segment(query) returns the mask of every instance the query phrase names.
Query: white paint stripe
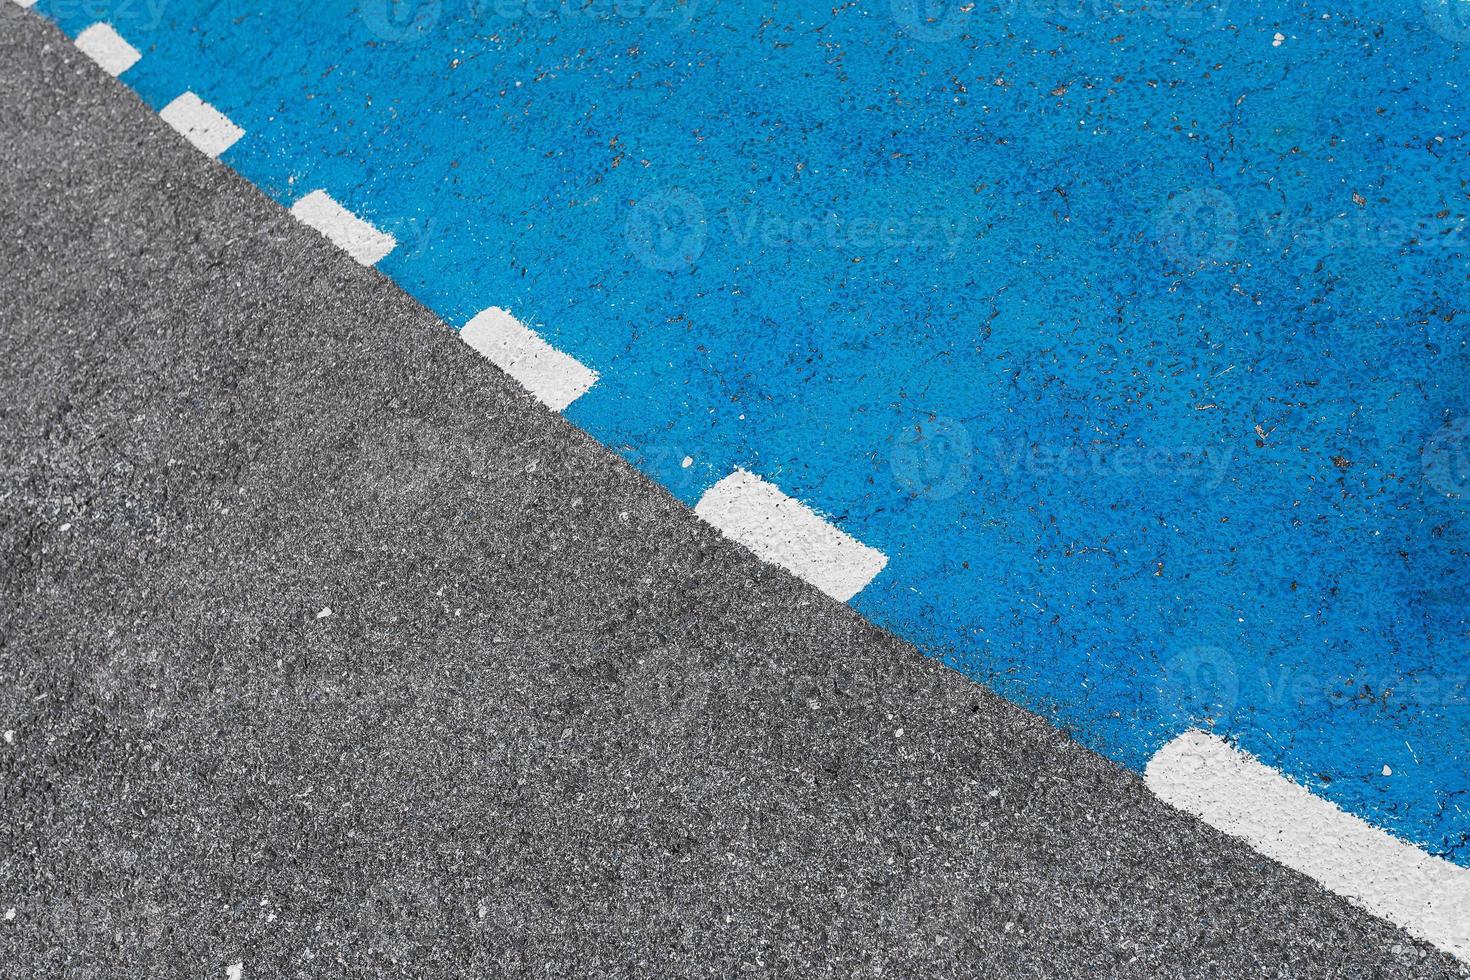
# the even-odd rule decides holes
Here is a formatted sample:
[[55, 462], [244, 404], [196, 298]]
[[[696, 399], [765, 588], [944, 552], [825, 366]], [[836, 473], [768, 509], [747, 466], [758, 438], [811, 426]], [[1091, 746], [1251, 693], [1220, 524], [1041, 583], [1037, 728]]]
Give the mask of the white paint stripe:
[[213, 106], [202, 100], [192, 92], [187, 91], [170, 102], [160, 113], [160, 117], [180, 133], [202, 152], [211, 157], [217, 157], [241, 138], [245, 131]]
[[33, 6], [38, 0], [14, 0], [21, 8], [28, 8]]
[[1169, 742], [1149, 761], [1145, 773], [1147, 785], [1162, 799], [1229, 834], [1242, 838], [1262, 853], [1310, 877], [1362, 907], [1460, 959], [1470, 962], [1470, 870], [1429, 854], [1345, 812], [1212, 734], [1194, 729]]
[[839, 601], [847, 602], [860, 591], [887, 565], [887, 555], [852, 538], [801, 502], [783, 493], [775, 485], [739, 468], [706, 491], [694, 509], [698, 515], [766, 561], [791, 571]]
[[599, 376], [594, 370], [553, 347], [504, 309], [493, 307], [479, 313], [463, 327], [459, 335], [469, 345], [515, 379], [539, 400], [556, 411], [562, 411], [593, 386]]
[[119, 35], [112, 26], [103, 21], [91, 25], [79, 33], [75, 40], [76, 46], [111, 75], [118, 76], [140, 61], [141, 53]]
[[346, 209], [323, 190], [314, 190], [298, 200], [291, 209], [292, 214], [305, 224], [318, 231], [360, 263], [369, 266], [374, 265], [393, 250], [398, 242], [391, 234], [381, 231]]

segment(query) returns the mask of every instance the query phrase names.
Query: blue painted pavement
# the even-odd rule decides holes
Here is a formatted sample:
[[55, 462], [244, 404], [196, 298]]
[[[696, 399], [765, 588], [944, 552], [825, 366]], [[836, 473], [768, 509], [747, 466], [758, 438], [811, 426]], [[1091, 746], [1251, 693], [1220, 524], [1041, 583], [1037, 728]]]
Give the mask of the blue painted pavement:
[[156, 109], [190, 88], [248, 131], [222, 159], [285, 205], [319, 187], [400, 241], [379, 268], [455, 326], [488, 306], [504, 306], [602, 377], [566, 414], [688, 503], [737, 465], [758, 473], [892, 559], [853, 604], [868, 616], [1135, 770], [1166, 740], [1190, 727], [1211, 727], [1346, 809], [1465, 866], [1470, 859], [1470, 362], [1466, 216], [1470, 208], [1470, 1], [1310, 6], [1019, 0], [959, 5], [917, 0], [845, 3], [499, 0], [492, 2], [39, 0], [68, 33], [107, 19], [144, 55], [122, 78]]

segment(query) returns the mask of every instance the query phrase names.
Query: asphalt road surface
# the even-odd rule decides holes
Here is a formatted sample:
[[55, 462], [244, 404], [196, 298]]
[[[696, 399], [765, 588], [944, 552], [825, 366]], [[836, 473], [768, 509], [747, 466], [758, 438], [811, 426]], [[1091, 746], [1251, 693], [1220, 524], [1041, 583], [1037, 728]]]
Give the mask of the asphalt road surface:
[[511, 383], [378, 273], [361, 267], [181, 139], [46, 23], [7, 3], [0, 8], [0, 714], [0, 975], [7, 977], [651, 976], [1462, 977], [1460, 965], [1153, 798], [1140, 781], [720, 537], [682, 505]]

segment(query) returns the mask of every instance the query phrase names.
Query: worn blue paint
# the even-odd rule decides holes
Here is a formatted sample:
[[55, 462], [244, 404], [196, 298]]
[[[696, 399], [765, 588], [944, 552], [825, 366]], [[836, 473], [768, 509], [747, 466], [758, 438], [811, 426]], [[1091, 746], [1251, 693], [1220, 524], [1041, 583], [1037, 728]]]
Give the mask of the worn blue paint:
[[507, 307], [603, 376], [567, 414], [689, 503], [736, 464], [756, 470], [892, 558], [855, 604], [862, 612], [1134, 769], [1183, 728], [1210, 725], [1345, 808], [1466, 866], [1470, 821], [1470, 515], [1467, 251], [1470, 13], [1466, 0], [1392, 4], [1162, 6], [1034, 0], [960, 8], [922, 0], [871, 0], [849, 5], [641, 0], [487, 2], [40, 0], [69, 33], [108, 18], [145, 56], [124, 78], [155, 108], [190, 87], [249, 131], [223, 159], [284, 204], [319, 186], [400, 240], [380, 268], [454, 325], [492, 304]]

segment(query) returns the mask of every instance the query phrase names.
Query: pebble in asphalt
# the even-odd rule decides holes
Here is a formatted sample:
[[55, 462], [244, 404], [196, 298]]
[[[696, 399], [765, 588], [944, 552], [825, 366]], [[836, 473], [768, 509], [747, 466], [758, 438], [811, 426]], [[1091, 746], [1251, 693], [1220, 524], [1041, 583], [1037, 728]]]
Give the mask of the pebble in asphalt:
[[789, 576], [760, 564], [558, 416], [542, 409], [383, 278], [339, 253], [224, 168], [198, 154], [42, 21], [0, 5], [0, 374], [0, 714], [4, 820], [0, 827], [0, 957], [6, 976], [553, 976], [1462, 977], [1461, 966], [1154, 799], [1140, 783], [1042, 722], [928, 660]]

